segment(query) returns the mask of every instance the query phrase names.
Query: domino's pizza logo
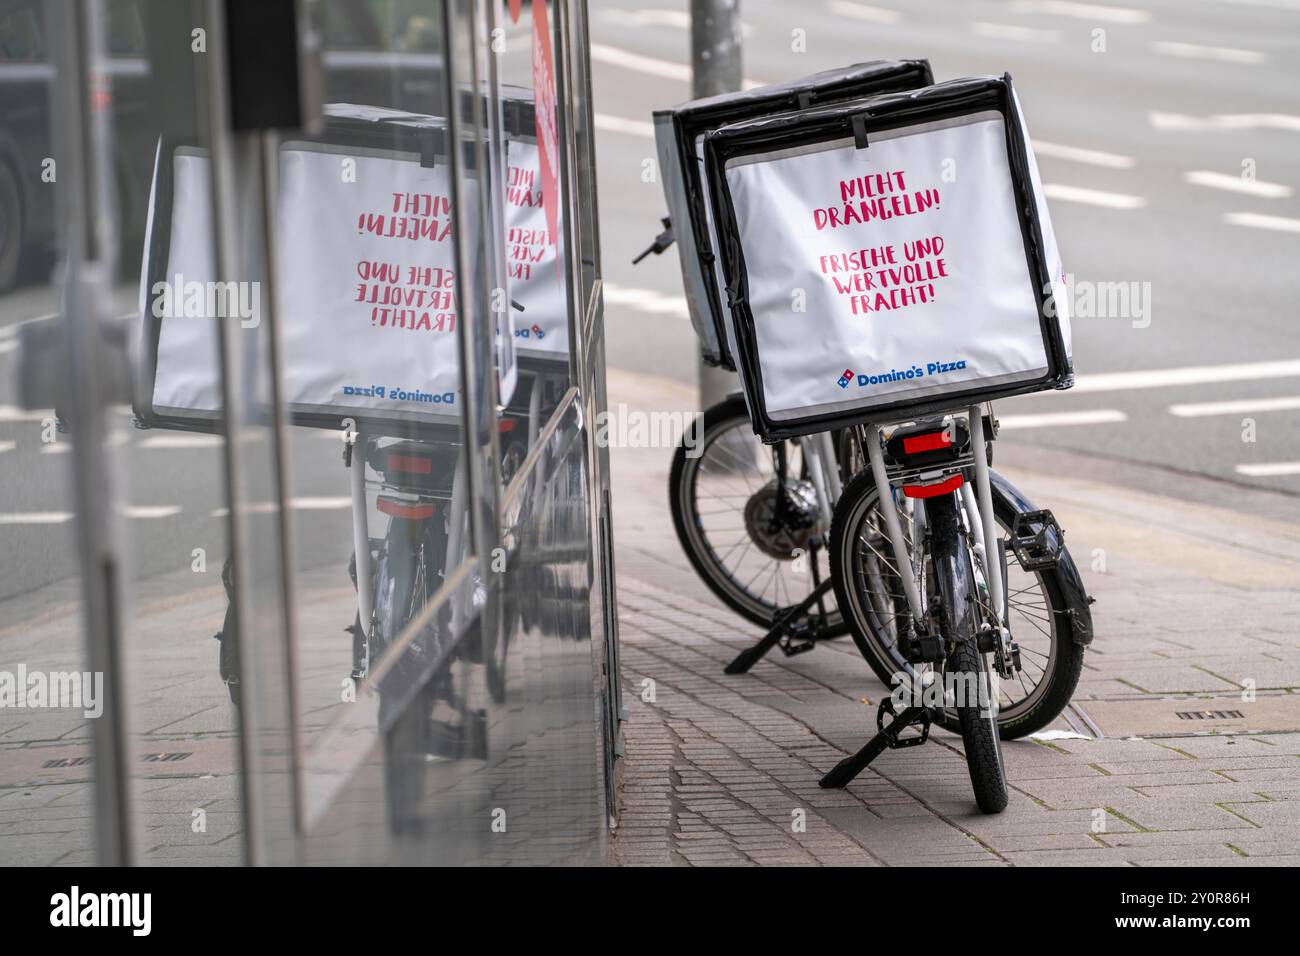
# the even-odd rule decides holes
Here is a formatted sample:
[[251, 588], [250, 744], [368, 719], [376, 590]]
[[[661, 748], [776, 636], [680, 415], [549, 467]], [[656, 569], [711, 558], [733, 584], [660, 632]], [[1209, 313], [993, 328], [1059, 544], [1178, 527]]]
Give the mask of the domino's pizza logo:
[[851, 369], [846, 369], [838, 380], [838, 384], [841, 389], [847, 388], [854, 378], [854, 374]]
[[546, 335], [539, 325], [535, 324], [531, 328], [531, 329], [537, 339], [542, 339]]

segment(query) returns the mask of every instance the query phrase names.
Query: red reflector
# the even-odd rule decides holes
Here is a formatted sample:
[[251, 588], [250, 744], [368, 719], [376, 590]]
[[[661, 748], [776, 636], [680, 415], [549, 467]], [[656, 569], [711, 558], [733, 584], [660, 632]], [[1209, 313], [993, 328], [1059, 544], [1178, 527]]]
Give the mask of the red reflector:
[[905, 454], [911, 454], [944, 449], [952, 447], [952, 441], [945, 432], [938, 432], [911, 436], [903, 437], [903, 448]]
[[962, 474], [956, 474], [942, 482], [930, 485], [903, 485], [902, 490], [904, 495], [910, 498], [931, 498], [954, 491], [962, 485], [964, 481]]
[[430, 474], [432, 470], [432, 459], [420, 456], [401, 455], [390, 454], [387, 459], [387, 471], [422, 474]]
[[499, 433], [507, 433], [512, 431], [515, 427], [517, 423], [517, 419], [508, 418], [504, 418], [498, 421], [498, 429]]
[[377, 501], [378, 510], [393, 517], [408, 519], [422, 519], [434, 517], [435, 512], [435, 506], [431, 504], [420, 504], [412, 505], [390, 498], [380, 497]]

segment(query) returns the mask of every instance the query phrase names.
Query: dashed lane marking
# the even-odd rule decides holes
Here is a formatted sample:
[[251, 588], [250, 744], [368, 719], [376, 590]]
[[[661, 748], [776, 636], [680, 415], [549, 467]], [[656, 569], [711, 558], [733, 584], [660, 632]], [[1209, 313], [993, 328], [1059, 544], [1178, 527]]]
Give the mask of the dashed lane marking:
[[1240, 464], [1233, 469], [1238, 473], [1250, 477], [1276, 477], [1294, 475], [1300, 475], [1300, 461], [1285, 462]]
[[830, 12], [849, 18], [876, 24], [891, 25], [900, 23], [904, 17], [899, 11], [843, 0], [833, 0], [829, 5]]
[[1109, 152], [1058, 144], [1035, 139], [1032, 142], [1032, 148], [1037, 155], [1117, 169], [1132, 168], [1137, 164], [1134, 157]]
[[1300, 232], [1300, 219], [1291, 218], [1247, 212], [1233, 212], [1224, 215], [1223, 220], [1227, 224], [1275, 231], [1294, 232]]
[[971, 24], [974, 35], [986, 38], [1033, 43], [1059, 43], [1062, 37], [1061, 31], [1053, 29], [1042, 29], [1006, 24], [978, 21]]
[[1147, 23], [1150, 19], [1150, 13], [1144, 10], [1089, 3], [1075, 2], [1068, 0], [1018, 0], [1010, 6], [1013, 11], [1023, 13], [1035, 13], [1082, 19], [1092, 22], [1103, 22], [1133, 25]]
[[653, 138], [654, 134], [653, 123], [637, 120], [628, 119], [607, 114], [596, 113], [593, 118], [595, 129], [600, 132], [609, 132], [648, 138]]
[[997, 416], [999, 428], [1018, 429], [1122, 423], [1128, 420], [1128, 415], [1117, 409], [1099, 409], [1093, 410], [1050, 413], [1002, 415]]
[[1286, 397], [1246, 399], [1214, 402], [1175, 404], [1168, 407], [1169, 414], [1179, 417], [1198, 417], [1241, 414], [1300, 409], [1300, 396], [1288, 396]]
[[72, 519], [73, 515], [71, 512], [56, 511], [44, 512], [0, 513], [0, 525], [53, 524], [63, 523]]
[[653, 290], [624, 287], [606, 282], [603, 285], [604, 302], [608, 305], [625, 306], [654, 314], [671, 315], [683, 318], [689, 318], [689, 310], [684, 297], [666, 295]]
[[1300, 376], [1300, 359], [1173, 368], [1090, 374], [1079, 376], [1072, 390], [1076, 393], [1091, 392], [1122, 391], [1158, 387], [1167, 387], [1286, 377]]
[[1237, 48], [1206, 46], [1177, 41], [1158, 41], [1151, 41], [1150, 48], [1155, 52], [1176, 57], [1194, 59], [1205, 59], [1217, 61], [1251, 65], [1258, 65], [1268, 61], [1268, 55], [1261, 52]]
[[1291, 196], [1294, 191], [1292, 187], [1279, 183], [1265, 182], [1234, 175], [1205, 170], [1188, 171], [1183, 178], [1190, 184], [1268, 198], [1283, 198]]
[[1300, 132], [1300, 116], [1292, 114], [1268, 113], [1234, 114], [1217, 114], [1206, 117], [1198, 117], [1180, 113], [1152, 111], [1148, 113], [1149, 122], [1155, 129], [1165, 131], [1233, 131], [1257, 129], [1274, 129], [1292, 132]]
[[1116, 209], [1127, 210], [1138, 209], [1146, 206], [1146, 201], [1143, 197], [1060, 184], [1049, 183], [1043, 185], [1043, 193], [1048, 198], [1062, 201], [1082, 203]]

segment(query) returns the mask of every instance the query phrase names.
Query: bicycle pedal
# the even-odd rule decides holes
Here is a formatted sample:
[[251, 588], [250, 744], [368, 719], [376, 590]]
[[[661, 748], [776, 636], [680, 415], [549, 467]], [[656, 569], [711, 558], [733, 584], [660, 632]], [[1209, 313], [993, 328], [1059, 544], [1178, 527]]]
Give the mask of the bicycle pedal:
[[1013, 522], [1008, 543], [1024, 571], [1034, 572], [1051, 569], [1057, 565], [1064, 550], [1064, 533], [1050, 510], [1040, 510], [1017, 514]]
[[885, 738], [888, 749], [899, 749], [921, 745], [928, 741], [931, 724], [929, 710], [922, 710], [917, 718], [908, 726], [920, 726], [920, 734], [907, 737], [888, 733], [886, 715], [890, 718], [898, 716], [891, 697], [886, 697], [881, 701], [877, 711], [877, 732]]
[[796, 640], [786, 637], [779, 642], [779, 647], [786, 656], [792, 656], [810, 651], [815, 647], [816, 642], [812, 639], [808, 639]]
[[945, 643], [940, 635], [913, 635], [906, 638], [902, 643], [903, 654], [907, 661], [914, 664], [925, 663], [937, 663], [946, 660]]

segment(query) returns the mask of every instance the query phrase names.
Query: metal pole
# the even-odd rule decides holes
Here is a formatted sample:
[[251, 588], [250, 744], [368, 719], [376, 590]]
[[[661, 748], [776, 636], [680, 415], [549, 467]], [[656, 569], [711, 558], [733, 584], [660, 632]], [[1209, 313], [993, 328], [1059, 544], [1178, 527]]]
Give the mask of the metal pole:
[[[691, 58], [693, 73], [692, 98], [699, 98], [740, 90], [742, 85], [742, 38], [740, 0], [691, 0]], [[722, 369], [708, 366], [700, 361], [698, 378], [701, 409], [706, 409], [724, 399], [736, 386], [736, 380], [732, 374]]]

